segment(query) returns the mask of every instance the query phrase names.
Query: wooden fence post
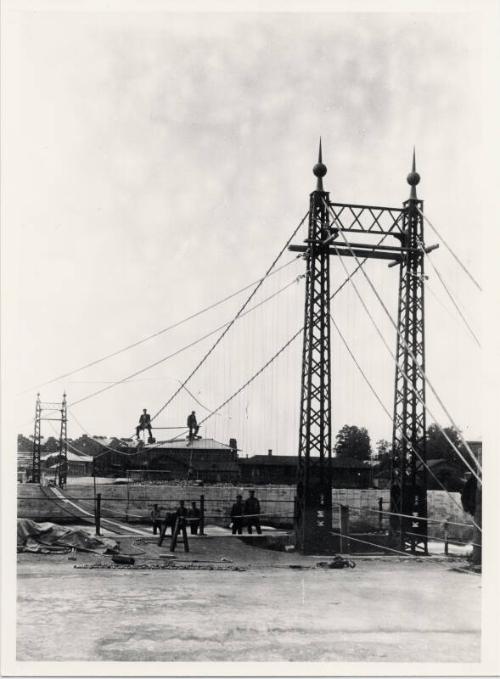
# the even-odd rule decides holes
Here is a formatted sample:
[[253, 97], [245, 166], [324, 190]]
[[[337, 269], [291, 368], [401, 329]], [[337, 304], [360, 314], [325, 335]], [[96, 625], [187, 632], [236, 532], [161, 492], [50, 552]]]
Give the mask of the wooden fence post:
[[199, 531], [200, 535], [205, 535], [204, 531], [205, 523], [205, 498], [204, 494], [200, 494], [200, 518]]
[[95, 515], [95, 532], [97, 536], [101, 536], [101, 493], [96, 494]]
[[349, 532], [349, 506], [345, 505], [340, 505], [340, 531], [341, 535], [340, 540], [340, 551], [344, 553], [349, 551], [349, 542], [348, 538]]
[[444, 551], [445, 555], [449, 555], [449, 542], [448, 544], [449, 535], [448, 528], [449, 530], [449, 525], [447, 521], [444, 521], [443, 525], [444, 535]]

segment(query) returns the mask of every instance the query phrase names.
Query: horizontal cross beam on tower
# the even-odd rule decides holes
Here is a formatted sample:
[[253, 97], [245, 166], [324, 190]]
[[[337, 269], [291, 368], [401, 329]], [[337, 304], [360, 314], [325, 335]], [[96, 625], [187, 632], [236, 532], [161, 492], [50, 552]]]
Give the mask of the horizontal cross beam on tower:
[[[330, 255], [337, 256], [357, 257], [368, 258], [373, 258], [391, 260], [400, 260], [402, 251], [401, 249], [397, 249], [393, 252], [388, 252], [384, 251], [380, 252], [374, 249], [373, 251], [361, 249], [357, 249], [355, 245], [351, 245], [348, 249], [339, 245], [334, 247], [331, 246], [324, 248], [325, 252]], [[291, 245], [288, 249], [294, 252], [308, 252], [309, 248], [307, 246]]]
[[404, 212], [404, 208], [394, 208], [375, 206], [349, 204], [329, 202], [328, 205], [330, 209], [333, 221], [332, 226], [349, 232], [356, 233], [387, 235], [397, 236], [402, 234], [404, 229], [403, 222]]

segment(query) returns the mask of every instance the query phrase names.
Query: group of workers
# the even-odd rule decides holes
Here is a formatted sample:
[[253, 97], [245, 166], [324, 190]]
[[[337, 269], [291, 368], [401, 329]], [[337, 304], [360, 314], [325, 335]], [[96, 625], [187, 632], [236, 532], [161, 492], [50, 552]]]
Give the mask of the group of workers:
[[[151, 417], [147, 410], [148, 409], [143, 409], [143, 413], [140, 415], [139, 422], [136, 428], [136, 434], [138, 441], [140, 438], [140, 433], [147, 430], [150, 442], [153, 438], [152, 433]], [[198, 438], [198, 432], [200, 427], [197, 422], [195, 410], [194, 412], [193, 410], [187, 418], [188, 438], [191, 441]]]
[[[166, 528], [170, 527], [173, 535], [176, 523], [184, 530], [189, 525], [191, 535], [198, 535], [201, 519], [201, 511], [196, 502], [192, 500], [190, 510], [185, 505], [185, 501], [181, 499], [175, 512], [167, 512], [162, 522], [162, 511], [158, 504], [154, 504], [151, 515], [153, 534], [165, 534]], [[243, 502], [242, 495], [237, 495], [236, 501], [232, 506], [230, 514], [233, 534], [241, 535], [245, 526], [250, 535], [254, 526], [258, 534], [262, 533], [260, 522], [260, 502], [255, 496], [255, 491], [250, 489], [248, 498]]]
[[[185, 528], [186, 524], [189, 523], [191, 535], [197, 535], [200, 527], [201, 517], [201, 511], [195, 501], [191, 502], [191, 509], [186, 508], [184, 500], [180, 500], [177, 509], [173, 512], [167, 512], [164, 517], [165, 529], [170, 526], [173, 534], [175, 524], [179, 518], [182, 529]], [[162, 532], [162, 524], [161, 509], [158, 504], [154, 504], [151, 512], [151, 516], [154, 535]]]
[[255, 491], [250, 489], [248, 498], [243, 502], [242, 495], [237, 495], [236, 501], [233, 505], [231, 510], [232, 530], [232, 534], [242, 534], [243, 527], [246, 526], [248, 534], [252, 534], [252, 528], [255, 526], [257, 533], [261, 535], [260, 514], [260, 505], [259, 501], [255, 496]]

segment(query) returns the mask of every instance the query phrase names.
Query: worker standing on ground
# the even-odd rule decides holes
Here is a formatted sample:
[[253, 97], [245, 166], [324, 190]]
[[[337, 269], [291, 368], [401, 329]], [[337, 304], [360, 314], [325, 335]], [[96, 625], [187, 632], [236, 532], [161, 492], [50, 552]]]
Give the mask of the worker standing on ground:
[[186, 520], [188, 517], [188, 511], [185, 505], [185, 501], [180, 499], [179, 505], [176, 511], [176, 519], [171, 542], [171, 551], [174, 551], [176, 546], [178, 536], [181, 532], [184, 545], [184, 549], [187, 553], [189, 550], [186, 526]]
[[260, 504], [258, 500], [255, 496], [255, 491], [250, 489], [249, 493], [249, 497], [246, 499], [244, 507], [244, 513], [246, 517], [248, 534], [252, 534], [252, 526], [255, 526], [258, 534], [261, 534], [260, 517], [259, 519], [260, 511]]
[[153, 529], [153, 535], [157, 535], [157, 531], [161, 533], [161, 513], [158, 504], [154, 504], [151, 512], [151, 516]]
[[232, 535], [236, 534], [241, 535], [244, 522], [243, 515], [245, 510], [241, 495], [237, 495], [236, 502], [232, 506], [231, 512], [232, 526]]
[[138, 439], [140, 439], [140, 431], [147, 430], [149, 434], [149, 438], [152, 438], [151, 415], [147, 413], [147, 409], [143, 409], [143, 413], [140, 415], [138, 427], [137, 425], [136, 430], [136, 434]]
[[191, 504], [191, 508], [188, 514], [190, 526], [190, 531], [191, 535], [197, 535], [200, 523], [201, 514], [200, 510], [197, 506], [195, 500]]
[[187, 426], [189, 429], [189, 434], [188, 436], [189, 440], [194, 440], [197, 436], [199, 430], [199, 426], [197, 423], [196, 414], [193, 410], [189, 416], [188, 415], [187, 422]]

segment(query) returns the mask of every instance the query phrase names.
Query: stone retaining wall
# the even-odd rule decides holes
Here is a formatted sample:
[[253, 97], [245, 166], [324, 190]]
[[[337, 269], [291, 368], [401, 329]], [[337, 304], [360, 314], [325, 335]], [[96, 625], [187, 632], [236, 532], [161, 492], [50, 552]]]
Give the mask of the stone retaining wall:
[[[177, 507], [180, 499], [185, 499], [187, 508], [193, 500], [199, 503], [201, 494], [205, 496], [205, 511], [208, 523], [226, 524], [230, 509], [238, 493], [247, 498], [250, 488], [254, 488], [261, 505], [261, 511], [265, 516], [262, 520], [278, 525], [292, 524], [295, 490], [295, 486], [256, 486], [210, 485], [205, 487], [170, 484], [101, 484], [96, 489], [102, 494], [102, 514], [106, 516], [124, 519], [127, 515], [130, 521], [148, 520], [153, 504], [157, 503], [167, 511], [172, 511]], [[349, 505], [351, 530], [357, 531], [387, 529], [389, 525], [389, 515], [378, 513], [380, 497], [382, 501], [382, 511], [390, 511], [389, 490], [369, 489], [334, 489], [332, 493], [333, 511], [333, 527], [339, 526], [340, 505]], [[460, 494], [441, 491], [428, 491], [428, 501], [429, 527], [429, 535], [438, 538], [443, 536], [443, 524], [445, 520], [471, 525], [471, 517], [461, 510]], [[27, 498], [18, 500], [18, 516], [41, 521], [62, 519], [67, 517], [63, 510], [44, 496], [38, 486], [27, 484], [18, 484], [18, 497]], [[65, 492], [68, 496], [79, 500], [84, 508], [91, 512], [93, 505], [93, 488], [91, 484], [68, 485]], [[471, 539], [472, 531], [466, 526], [449, 526], [449, 536], [464, 541]]]

